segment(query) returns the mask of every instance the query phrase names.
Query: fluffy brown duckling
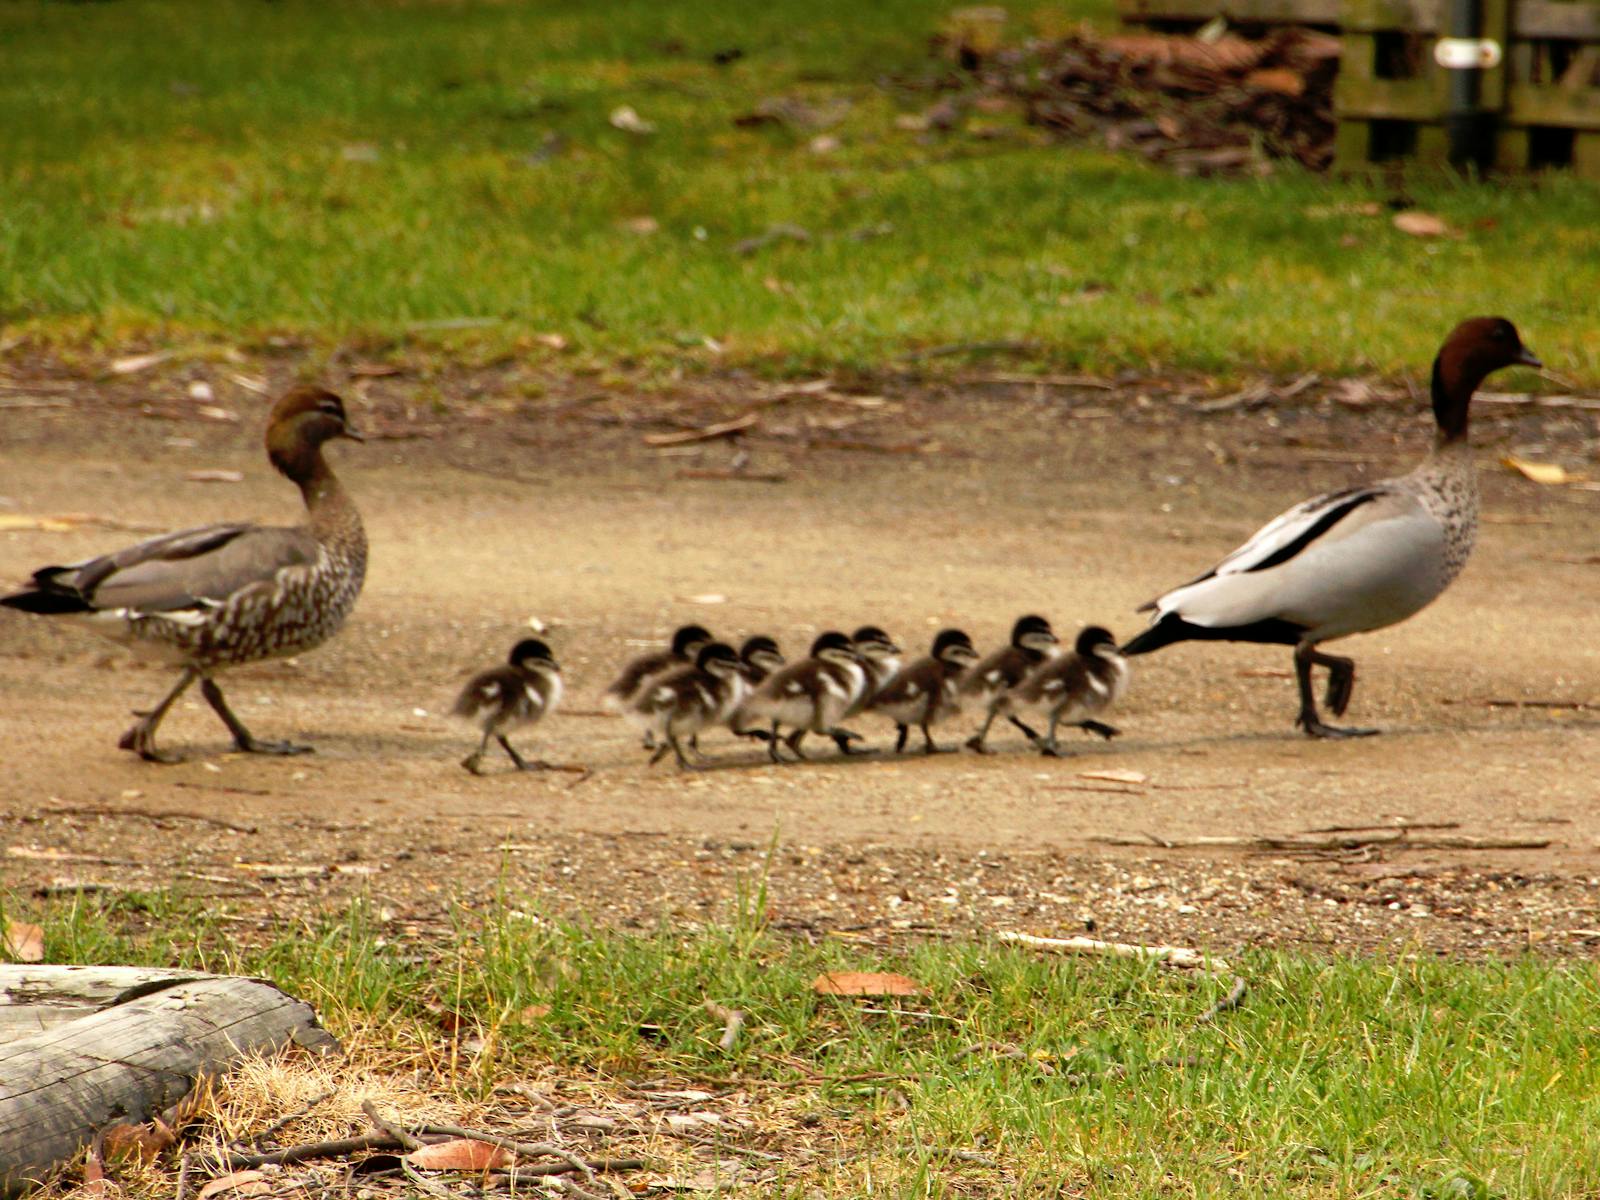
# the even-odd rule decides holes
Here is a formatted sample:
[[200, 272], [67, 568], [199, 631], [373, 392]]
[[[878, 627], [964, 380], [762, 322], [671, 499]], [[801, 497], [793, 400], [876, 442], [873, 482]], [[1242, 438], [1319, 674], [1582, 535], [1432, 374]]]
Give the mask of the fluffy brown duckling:
[[844, 748], [838, 723], [865, 686], [866, 670], [850, 638], [838, 631], [827, 631], [815, 638], [808, 658], [775, 671], [745, 701], [742, 720], [751, 725], [761, 722], [770, 722], [769, 754], [775, 763], [783, 761], [778, 748], [781, 728], [788, 727], [792, 732], [781, 741], [799, 758], [805, 757], [799, 746], [808, 732], [828, 734]]
[[868, 709], [887, 717], [897, 725], [896, 754], [904, 751], [911, 725], [919, 726], [924, 736], [924, 753], [932, 754], [940, 751], [931, 734], [931, 727], [960, 710], [958, 684], [963, 672], [977, 662], [979, 657], [967, 634], [957, 629], [946, 629], [936, 635], [928, 655], [906, 666], [877, 691]]
[[170, 706], [197, 680], [205, 699], [230, 732], [237, 750], [251, 753], [299, 754], [312, 747], [255, 738], [226, 704], [215, 677], [228, 667], [303, 653], [323, 643], [340, 629], [361, 591], [367, 563], [367, 541], [357, 509], [324, 457], [323, 445], [338, 438], [361, 441], [338, 395], [317, 386], [297, 386], [281, 397], [269, 414], [264, 444], [272, 467], [298, 486], [307, 512], [304, 523], [287, 527], [243, 523], [217, 524], [164, 535], [84, 562], [40, 568], [24, 590], [0, 598], [0, 606], [75, 622], [124, 645], [137, 656], [173, 664], [182, 671], [175, 687], [123, 735], [118, 745], [150, 761], [176, 761], [156, 747], [155, 734]]
[[453, 715], [477, 723], [484, 733], [478, 748], [461, 763], [469, 771], [478, 775], [491, 737], [496, 740], [519, 770], [548, 769], [549, 763], [524, 760], [507, 739], [510, 731], [537, 723], [556, 709], [563, 695], [562, 674], [547, 644], [538, 638], [518, 641], [505, 664], [477, 674], [463, 689], [453, 707]]
[[[1012, 688], [1020, 684], [1028, 674], [1058, 653], [1058, 639], [1046, 618], [1030, 614], [1019, 618], [1013, 626], [1010, 643], [989, 655], [963, 674], [960, 686], [962, 703], [984, 711], [984, 721], [978, 732], [966, 742], [967, 747], [979, 753], [993, 753], [986, 746], [987, 735], [999, 711], [1001, 698]], [[1008, 714], [1008, 719], [1033, 742], [1038, 734], [1013, 714]]]
[[626, 714], [643, 732], [654, 735], [659, 744], [648, 763], [653, 766], [669, 752], [675, 753], [680, 769], [694, 768], [684, 751], [684, 741], [692, 741], [701, 730], [727, 722], [748, 694], [745, 665], [730, 645], [713, 641], [700, 649], [694, 664], [657, 676]]
[[1048, 734], [1032, 739], [1044, 755], [1055, 757], [1062, 755], [1056, 735], [1059, 725], [1074, 725], [1110, 740], [1121, 731], [1097, 719], [1110, 710], [1126, 691], [1130, 667], [1107, 629], [1090, 625], [1078, 634], [1073, 652], [1045, 662], [1002, 698], [1002, 711], [1037, 710], [1048, 716]]

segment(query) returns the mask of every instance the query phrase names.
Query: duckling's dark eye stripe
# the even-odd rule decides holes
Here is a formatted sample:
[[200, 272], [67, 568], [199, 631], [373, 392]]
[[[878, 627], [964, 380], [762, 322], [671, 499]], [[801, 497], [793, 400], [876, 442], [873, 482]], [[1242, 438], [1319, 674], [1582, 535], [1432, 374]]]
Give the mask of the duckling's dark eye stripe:
[[1279, 565], [1292, 559], [1351, 512], [1365, 504], [1377, 499], [1377, 493], [1368, 491], [1354, 496], [1327, 511], [1298, 537], [1261, 561], [1248, 568], [1246, 573], [1261, 571]]

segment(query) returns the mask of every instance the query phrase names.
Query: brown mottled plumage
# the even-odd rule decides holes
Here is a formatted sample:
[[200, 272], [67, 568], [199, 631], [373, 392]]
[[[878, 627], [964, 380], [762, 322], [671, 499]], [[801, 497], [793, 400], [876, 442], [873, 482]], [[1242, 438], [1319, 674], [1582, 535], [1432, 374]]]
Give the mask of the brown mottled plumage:
[[932, 754], [940, 751], [931, 734], [931, 726], [958, 712], [960, 708], [958, 685], [963, 672], [977, 662], [979, 657], [968, 636], [962, 630], [946, 629], [937, 635], [927, 656], [900, 670], [879, 689], [869, 704], [869, 710], [887, 717], [897, 725], [896, 754], [904, 751], [911, 725], [918, 725], [924, 736], [924, 753]]
[[307, 512], [306, 523], [294, 527], [218, 524], [161, 536], [94, 559], [35, 571], [30, 587], [0, 599], [0, 605], [38, 614], [72, 618], [140, 655], [183, 667], [177, 686], [121, 738], [120, 746], [152, 761], [173, 761], [153, 744], [156, 729], [169, 707], [195, 680], [242, 752], [300, 754], [310, 747], [256, 740], [229, 709], [213, 676], [226, 667], [307, 651], [338, 631], [362, 590], [368, 547], [358, 512], [322, 455], [323, 443], [341, 437], [359, 441], [339, 397], [321, 387], [298, 386], [278, 400], [269, 417], [265, 441], [270, 463], [300, 488]]

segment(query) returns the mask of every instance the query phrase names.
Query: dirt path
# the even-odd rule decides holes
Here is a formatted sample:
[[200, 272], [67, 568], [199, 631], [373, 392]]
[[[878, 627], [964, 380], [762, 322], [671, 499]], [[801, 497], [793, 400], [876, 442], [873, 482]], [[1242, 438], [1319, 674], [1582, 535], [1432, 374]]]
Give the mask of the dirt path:
[[[726, 381], [648, 401], [561, 395], [459, 418], [423, 408], [421, 384], [371, 383], [356, 413], [389, 438], [334, 451], [367, 519], [374, 553], [367, 590], [345, 634], [304, 660], [239, 671], [228, 696], [253, 730], [316, 742], [317, 755], [283, 762], [228, 755], [220, 727], [197, 699], [175, 708], [162, 733], [190, 762], [153, 769], [114, 748], [130, 709], [152, 703], [170, 678], [82, 634], [0, 613], [0, 818], [8, 845], [34, 848], [0, 861], [0, 887], [122, 874], [149, 884], [203, 874], [269, 887], [234, 861], [353, 865], [341, 874], [276, 883], [309, 903], [373, 881], [404, 894], [483, 885], [507, 836], [518, 878], [555, 898], [640, 919], [665, 911], [703, 912], [775, 836], [795, 854], [776, 859], [808, 921], [1012, 923], [1047, 928], [1086, 919], [1125, 935], [1254, 940], [1283, 925], [1296, 937], [1375, 944], [1435, 934], [1407, 912], [1455, 887], [1476, 897], [1441, 943], [1510, 948], [1533, 937], [1577, 948], [1600, 922], [1589, 887], [1600, 839], [1597, 790], [1600, 654], [1595, 645], [1595, 496], [1529, 484], [1494, 466], [1506, 448], [1581, 460], [1597, 433], [1588, 415], [1494, 407], [1478, 425], [1488, 519], [1472, 566], [1441, 602], [1405, 626], [1345, 643], [1361, 667], [1351, 718], [1389, 731], [1363, 743], [1313, 743], [1295, 735], [1288, 654], [1272, 648], [1183, 646], [1138, 661], [1118, 740], [1051, 763], [1002, 737], [1002, 755], [834, 761], [782, 768], [718, 735], [707, 742], [721, 769], [690, 775], [646, 767], [622, 723], [596, 715], [599, 689], [633, 645], [693, 616], [722, 633], [771, 631], [793, 655], [822, 627], [876, 621], [917, 649], [943, 624], [960, 624], [988, 648], [1023, 610], [1045, 611], [1066, 631], [1091, 620], [1131, 635], [1138, 601], [1206, 566], [1264, 519], [1311, 491], [1405, 466], [1426, 437], [1414, 411], [1320, 406], [1199, 416], [1180, 401], [1122, 393], [888, 386], [882, 407], [805, 397], [764, 409], [751, 469], [784, 474], [778, 484], [677, 479], [680, 470], [726, 466], [721, 443], [666, 453], [641, 444], [645, 408], [687, 423], [740, 411], [745, 389]], [[0, 517], [82, 512], [156, 530], [229, 517], [293, 518], [292, 494], [258, 456], [259, 400], [236, 396], [242, 424], [195, 420], [178, 384], [152, 382], [62, 407], [7, 411], [0, 439]], [[569, 710], [530, 739], [543, 756], [593, 767], [594, 776], [470, 777], [456, 765], [472, 739], [441, 716], [467, 671], [497, 661], [531, 616], [543, 621], [569, 677]], [[1178, 838], [1406, 821], [1487, 837], [1550, 840], [1545, 850], [1390, 854], [1390, 864], [1293, 864], [1231, 852], [1108, 848], [1090, 836]], [[116, 546], [136, 534], [92, 526], [0, 533], [0, 580]], [[201, 813], [257, 829], [253, 835], [130, 811]], [[188, 483], [189, 471], [243, 471], [241, 484]], [[1106, 768], [1138, 772], [1147, 782], [1125, 786], [1083, 776]], [[130, 860], [126, 865], [37, 858], [40, 849]], [[961, 884], [979, 862], [978, 879], [1014, 882], [1020, 896]], [[1253, 911], [1273, 896], [1294, 912], [1280, 920]], [[1426, 897], [1388, 897], [1398, 878]], [[884, 746], [886, 730], [866, 718], [858, 726]]]

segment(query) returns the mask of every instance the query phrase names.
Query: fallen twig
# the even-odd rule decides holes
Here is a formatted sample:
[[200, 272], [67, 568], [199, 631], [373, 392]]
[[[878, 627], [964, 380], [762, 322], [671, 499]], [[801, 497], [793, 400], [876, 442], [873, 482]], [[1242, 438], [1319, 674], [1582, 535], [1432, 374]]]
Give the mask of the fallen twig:
[[1220, 1014], [1236, 1009], [1242, 1002], [1248, 990], [1247, 981], [1241, 976], [1235, 976], [1232, 986], [1226, 995], [1213, 1004], [1195, 1020], [1196, 1025], [1210, 1024]]
[[776, 484], [786, 482], [789, 477], [784, 473], [757, 473], [731, 469], [682, 468], [674, 474], [676, 479], [744, 482]]
[[1198, 969], [1220, 974], [1231, 974], [1231, 967], [1224, 961], [1191, 948], [1161, 945], [1147, 946], [1106, 941], [1080, 936], [1065, 939], [1045, 937], [1010, 931], [1001, 931], [996, 935], [1003, 941], [1056, 953], [1100, 955], [1153, 961], [1173, 968]]
[[752, 428], [759, 422], [759, 414], [748, 412], [739, 417], [694, 429], [668, 433], [646, 434], [642, 439], [645, 444], [654, 447], [667, 447], [689, 444], [731, 436]]
[[702, 1006], [707, 1012], [725, 1022], [724, 1029], [718, 1043], [719, 1048], [725, 1053], [731, 1051], [746, 1020], [746, 1014], [740, 1009], [726, 1007], [712, 1000], [706, 1000]]
[[364, 1150], [404, 1150], [405, 1146], [391, 1135], [379, 1133], [305, 1144], [262, 1153], [231, 1153], [220, 1157], [221, 1164], [228, 1170], [243, 1170], [272, 1164], [285, 1165], [317, 1159], [341, 1157]]
[[70, 806], [62, 805], [47, 807], [41, 810], [45, 814], [142, 818], [150, 821], [171, 820], [186, 820], [210, 825], [236, 832], [253, 835], [259, 831], [256, 825], [245, 825], [206, 815], [177, 810], [155, 810], [139, 808], [121, 808], [109, 806]]
[[336, 1094], [333, 1090], [318, 1095], [282, 1117], [251, 1137], [249, 1144], [259, 1150], [263, 1143], [276, 1135], [293, 1122], [307, 1115], [310, 1111]]
[[380, 1132], [388, 1135], [398, 1142], [409, 1152], [418, 1149], [423, 1143], [379, 1114], [372, 1099], [365, 1099], [361, 1105], [361, 1109], [373, 1126]]
[[1357, 850], [1372, 847], [1430, 850], [1542, 849], [1552, 844], [1550, 839], [1500, 838], [1465, 835], [1455, 836], [1411, 837], [1405, 829], [1389, 831], [1316, 837], [1301, 835], [1213, 835], [1184, 838], [1162, 839], [1148, 833], [1136, 837], [1121, 835], [1090, 835], [1086, 840], [1101, 844], [1121, 846], [1157, 845], [1163, 848], [1236, 848], [1257, 851], [1299, 851], [1322, 852]]

